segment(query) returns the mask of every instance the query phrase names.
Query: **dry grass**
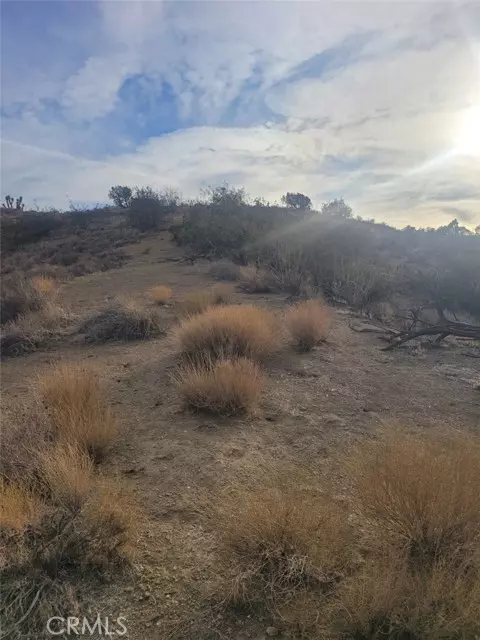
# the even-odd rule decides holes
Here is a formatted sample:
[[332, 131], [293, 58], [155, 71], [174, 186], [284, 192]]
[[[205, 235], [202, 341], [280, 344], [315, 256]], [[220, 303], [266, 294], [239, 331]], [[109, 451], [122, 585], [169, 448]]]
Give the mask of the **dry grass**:
[[43, 506], [41, 500], [31, 491], [24, 486], [19, 484], [6, 484], [2, 481], [0, 484], [0, 526], [16, 532], [21, 532], [28, 526], [32, 526], [40, 520], [43, 512]]
[[15, 321], [5, 324], [2, 330], [0, 341], [0, 352], [2, 357], [14, 357], [32, 352], [46, 345], [53, 339], [61, 335], [72, 319], [71, 315], [53, 302], [47, 300], [38, 311], [30, 311], [17, 317]]
[[202, 313], [214, 304], [214, 303], [211, 291], [206, 290], [204, 291], [198, 291], [187, 293], [182, 301], [177, 304], [178, 315], [186, 317]]
[[240, 268], [239, 279], [238, 285], [241, 290], [250, 293], [268, 293], [275, 290], [275, 276], [263, 268], [259, 268], [253, 265], [248, 265]]
[[51, 278], [43, 275], [39, 276], [35, 276], [31, 278], [32, 287], [42, 295], [46, 297], [53, 297], [57, 293], [58, 289], [57, 283]]
[[172, 289], [166, 286], [162, 285], [158, 285], [151, 288], [148, 292], [149, 296], [156, 304], [161, 305], [165, 305], [170, 299], [172, 295]]
[[80, 325], [79, 332], [84, 333], [87, 341], [99, 343], [111, 341], [126, 341], [152, 338], [164, 333], [163, 321], [154, 309], [146, 309], [140, 306], [135, 300], [124, 298], [116, 301], [106, 308], [93, 314]]
[[232, 300], [234, 292], [234, 286], [224, 283], [220, 283], [211, 288], [212, 304], [214, 305], [225, 304], [229, 304]]
[[264, 381], [261, 369], [253, 362], [244, 358], [236, 360], [222, 360], [212, 363], [192, 364], [181, 369], [177, 374], [177, 381], [180, 392], [187, 406], [196, 410], [205, 411], [226, 415], [231, 415], [244, 412], [250, 412], [258, 406], [263, 389]]
[[363, 568], [340, 584], [335, 600], [322, 612], [323, 622], [328, 621], [328, 627], [331, 632], [329, 637], [352, 638], [363, 640], [390, 638], [394, 640], [437, 640], [441, 638], [475, 638], [480, 629], [479, 613], [480, 609], [480, 582], [477, 575], [464, 568], [460, 569], [438, 562], [427, 570], [420, 571], [409, 569], [404, 558], [392, 554], [384, 558], [377, 558], [367, 562]]
[[91, 458], [77, 445], [69, 443], [59, 443], [55, 446], [42, 451], [39, 455], [39, 478], [51, 502], [56, 505], [62, 505], [74, 509], [80, 507], [85, 501], [87, 497], [93, 490], [95, 485], [94, 468]]
[[298, 474], [288, 474], [275, 486], [261, 483], [254, 490], [240, 485], [223, 493], [213, 506], [212, 517], [217, 527], [226, 553], [229, 558], [233, 557], [235, 568], [230, 597], [235, 602], [263, 602], [271, 613], [276, 614], [278, 607], [294, 598], [313, 590], [329, 588], [352, 565], [351, 532], [344, 509], [311, 488], [302, 484], [303, 478]]
[[232, 286], [227, 284], [218, 284], [210, 289], [199, 291], [190, 292], [185, 295], [184, 299], [177, 304], [178, 314], [182, 317], [187, 317], [202, 313], [213, 306], [223, 304], [228, 304], [231, 300], [234, 290]]
[[262, 361], [274, 352], [278, 346], [278, 331], [275, 317], [267, 310], [257, 307], [245, 305], [234, 305], [222, 307], [210, 308], [202, 314], [184, 319], [174, 330], [174, 336], [182, 354], [193, 361], [198, 362], [208, 362], [212, 359], [227, 359], [243, 357], [258, 361]]
[[414, 562], [430, 562], [443, 559], [464, 561], [480, 544], [480, 448], [478, 440], [465, 434], [439, 436], [438, 434], [419, 436], [390, 431], [378, 440], [367, 441], [353, 454], [347, 465], [352, 480], [356, 506], [359, 514], [376, 542], [380, 541], [404, 550]]
[[296, 344], [301, 351], [310, 351], [321, 342], [325, 340], [329, 332], [331, 324], [331, 312], [324, 304], [317, 300], [307, 300], [309, 301], [300, 302], [289, 309], [286, 314], [286, 325]]
[[86, 450], [95, 458], [101, 458], [116, 437], [117, 429], [116, 421], [106, 399], [105, 391], [98, 377], [92, 369], [78, 364], [60, 363], [38, 377], [38, 389], [42, 400], [48, 412], [50, 420], [59, 441], [79, 446]]

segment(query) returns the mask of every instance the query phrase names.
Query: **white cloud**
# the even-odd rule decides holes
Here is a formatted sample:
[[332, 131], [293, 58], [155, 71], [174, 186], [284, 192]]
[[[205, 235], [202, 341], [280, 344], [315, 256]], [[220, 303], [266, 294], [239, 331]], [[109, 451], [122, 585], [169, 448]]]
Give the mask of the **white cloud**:
[[[287, 189], [307, 192], [318, 204], [332, 193], [349, 199], [358, 213], [398, 224], [442, 224], [456, 206], [480, 223], [480, 194], [474, 194], [478, 179], [473, 159], [447, 153], [455, 144], [455, 131], [462, 108], [480, 101], [480, 46], [464, 31], [477, 15], [474, 5], [448, 7], [434, 3], [292, 2], [100, 2], [99, 37], [73, 73], [63, 65], [49, 85], [41, 65], [30, 72], [33, 90], [19, 94], [29, 103], [20, 116], [6, 119], [2, 132], [7, 141], [3, 154], [2, 177], [4, 188], [31, 201], [65, 206], [68, 197], [81, 201], [104, 201], [109, 187], [116, 183], [178, 186], [187, 196], [195, 196], [202, 185], [228, 177], [254, 194], [277, 200]], [[118, 106], [118, 90], [128, 76], [142, 73], [169, 84], [180, 106], [180, 116], [191, 128], [136, 144], [123, 129], [109, 128], [108, 115]], [[288, 80], [300, 64], [358, 34], [370, 34], [354, 59], [322, 76]], [[255, 74], [255, 102], [249, 106], [250, 127], [217, 126], [224, 121], [231, 102], [244, 95], [244, 86]], [[34, 96], [59, 99], [62, 117], [45, 117]], [[284, 123], [265, 122], [263, 102], [284, 119]], [[329, 164], [331, 155], [343, 158], [351, 169]]]

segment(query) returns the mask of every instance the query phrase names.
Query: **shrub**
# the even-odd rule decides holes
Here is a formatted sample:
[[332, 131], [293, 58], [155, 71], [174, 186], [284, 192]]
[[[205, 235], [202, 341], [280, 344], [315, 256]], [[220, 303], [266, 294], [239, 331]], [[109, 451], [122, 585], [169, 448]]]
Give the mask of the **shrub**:
[[236, 360], [221, 360], [214, 363], [192, 364], [181, 369], [177, 375], [177, 381], [181, 395], [188, 406], [196, 410], [205, 411], [226, 415], [230, 415], [251, 411], [258, 406], [259, 401], [263, 388], [263, 375], [258, 365], [244, 358]]
[[14, 278], [4, 279], [2, 283], [1, 298], [1, 322], [4, 324], [14, 321], [17, 317], [31, 311], [36, 311], [42, 308], [44, 302], [44, 298], [41, 292], [33, 286], [31, 281], [18, 277], [12, 277]]
[[236, 602], [262, 603], [273, 615], [278, 615], [278, 606], [311, 589], [324, 589], [332, 586], [345, 571], [352, 565], [351, 534], [345, 511], [335, 503], [303, 483], [301, 477], [296, 474], [287, 474], [272, 485], [260, 481], [254, 489], [238, 486], [223, 492], [211, 507], [212, 517], [228, 557], [234, 561], [233, 580], [230, 596]]
[[252, 306], [233, 305], [222, 307], [216, 307], [208, 309], [202, 314], [184, 319], [174, 331], [174, 336], [183, 355], [196, 362], [214, 359], [246, 357], [256, 361], [263, 360], [273, 353], [277, 347], [278, 339], [276, 322], [274, 317], [271, 313], [264, 309]]
[[57, 212], [38, 212], [26, 211], [10, 216], [4, 215], [0, 216], [0, 234], [2, 251], [14, 251], [30, 243], [36, 242], [41, 239], [46, 237], [61, 226], [62, 222], [60, 217]]
[[267, 293], [272, 292], [275, 288], [275, 282], [273, 274], [270, 273], [264, 269], [251, 265], [240, 268], [239, 287], [242, 290], [248, 293]]
[[314, 348], [317, 344], [326, 339], [331, 325], [331, 314], [328, 308], [323, 304], [317, 300], [309, 300], [307, 301], [298, 303], [287, 311], [286, 318], [286, 324], [292, 336], [300, 350], [305, 351], [309, 351]]
[[352, 478], [356, 506], [360, 516], [367, 524], [373, 537], [405, 551], [417, 564], [424, 562], [428, 564], [439, 559], [463, 561], [480, 542], [480, 498], [477, 488], [480, 484], [480, 447], [477, 441], [465, 434], [440, 438], [436, 435], [419, 436], [390, 432], [383, 438], [363, 444], [354, 453], [349, 463], [349, 470]]
[[214, 304], [211, 291], [207, 290], [190, 292], [185, 295], [184, 299], [178, 302], [177, 309], [180, 316], [191, 316], [202, 313]]
[[179, 195], [172, 190], [165, 190], [159, 193], [148, 187], [144, 188], [136, 188], [133, 196], [130, 201], [128, 219], [131, 226], [143, 232], [158, 229], [167, 216], [175, 212], [177, 208], [179, 199]]
[[104, 388], [93, 370], [84, 366], [68, 363], [59, 363], [39, 376], [38, 381], [38, 390], [43, 403], [47, 410], [51, 424], [60, 442], [79, 446], [87, 451], [96, 459], [102, 457], [115, 438], [117, 431], [117, 423], [109, 406], [106, 401]]
[[79, 326], [79, 331], [85, 334], [86, 340], [92, 342], [125, 341], [151, 338], [164, 334], [163, 323], [155, 310], [142, 308], [133, 300], [124, 298], [116, 301], [106, 308], [91, 315]]
[[158, 285], [151, 288], [148, 292], [151, 298], [156, 304], [161, 305], [165, 305], [169, 300], [171, 298], [172, 292], [171, 288], [162, 285]]
[[72, 320], [70, 314], [54, 303], [45, 303], [44, 307], [37, 311], [32, 311], [17, 317], [15, 321], [7, 323], [2, 329], [0, 340], [0, 351], [2, 358], [20, 356], [34, 351], [48, 344], [50, 340], [61, 334], [61, 330]]
[[109, 199], [113, 201], [116, 206], [120, 208], [127, 208], [130, 206], [132, 195], [132, 190], [127, 186], [116, 185], [110, 188], [108, 195]]
[[239, 279], [240, 271], [239, 267], [233, 263], [219, 261], [212, 264], [209, 270], [209, 274], [214, 278], [218, 280], [229, 281], [233, 282]]

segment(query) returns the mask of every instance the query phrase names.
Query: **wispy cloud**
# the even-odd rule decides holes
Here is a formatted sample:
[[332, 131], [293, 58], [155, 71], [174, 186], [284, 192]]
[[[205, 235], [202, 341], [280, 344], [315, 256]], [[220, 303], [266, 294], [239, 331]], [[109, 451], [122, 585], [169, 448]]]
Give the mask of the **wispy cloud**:
[[[3, 0], [2, 9], [2, 138], [2, 188], [28, 200], [63, 206], [69, 198], [85, 201], [104, 201], [111, 183], [173, 185], [192, 197], [204, 185], [227, 179], [257, 194], [277, 200], [287, 189], [307, 192], [317, 204], [329, 197], [342, 196], [350, 200], [358, 213], [398, 224], [443, 224], [457, 208], [470, 225], [480, 222], [480, 197], [475, 159], [448, 153], [455, 145], [455, 130], [465, 108], [480, 103], [480, 14], [474, 4], [399, 3], [275, 2], [142, 2], [138, 0], [91, 2], [18, 2]], [[22, 32], [22, 47], [18, 47], [18, 32]]]

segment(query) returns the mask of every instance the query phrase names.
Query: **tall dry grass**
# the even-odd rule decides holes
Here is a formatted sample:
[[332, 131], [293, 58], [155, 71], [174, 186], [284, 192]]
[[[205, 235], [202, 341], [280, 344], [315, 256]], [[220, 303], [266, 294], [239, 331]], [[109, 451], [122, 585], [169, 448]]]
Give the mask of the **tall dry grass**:
[[98, 375], [92, 368], [79, 364], [67, 363], [56, 364], [40, 375], [37, 381], [37, 389], [59, 441], [79, 446], [87, 451], [96, 459], [101, 458], [116, 437], [117, 431], [117, 422], [108, 403], [105, 389]]
[[224, 415], [232, 415], [244, 412], [251, 412], [258, 407], [264, 384], [263, 373], [257, 364], [245, 358], [241, 358], [237, 360], [221, 360], [214, 362], [188, 365], [183, 367], [177, 372], [176, 379], [181, 396], [188, 407], [201, 411], [207, 411]]
[[350, 567], [353, 561], [351, 542], [352, 532], [347, 520], [347, 513], [343, 508], [311, 487], [305, 486], [302, 474], [287, 473], [278, 484], [259, 482], [255, 489], [240, 484], [222, 492], [209, 511], [220, 534], [224, 552], [233, 559], [235, 568], [229, 596], [234, 602], [253, 603], [262, 602], [274, 616], [280, 606], [293, 598], [312, 590], [328, 588]]
[[33, 287], [38, 293], [47, 298], [52, 298], [56, 294], [58, 290], [58, 286], [56, 282], [51, 278], [47, 276], [42, 275], [38, 276], [33, 276], [31, 279], [31, 283]]
[[172, 295], [172, 288], [162, 285], [158, 285], [149, 289], [148, 293], [150, 297], [156, 304], [161, 305], [165, 305], [170, 299]]
[[230, 306], [212, 308], [199, 315], [184, 319], [174, 330], [174, 338], [182, 354], [187, 358], [193, 361], [198, 362], [220, 359], [233, 359], [243, 357], [257, 361], [262, 361], [278, 349], [278, 327], [275, 317], [268, 311], [258, 307], [246, 305], [232, 305]]
[[351, 480], [355, 507], [368, 529], [370, 537], [379, 543], [392, 545], [404, 551], [412, 561], [429, 563], [441, 559], [461, 561], [479, 548], [480, 542], [480, 446], [477, 438], [466, 434], [432, 434], [416, 435], [390, 430], [378, 439], [366, 441], [358, 447], [346, 463]]
[[297, 303], [286, 312], [286, 325], [291, 335], [299, 349], [303, 351], [310, 351], [327, 337], [330, 329], [332, 320], [330, 310], [321, 301], [315, 300], [310, 300]]

